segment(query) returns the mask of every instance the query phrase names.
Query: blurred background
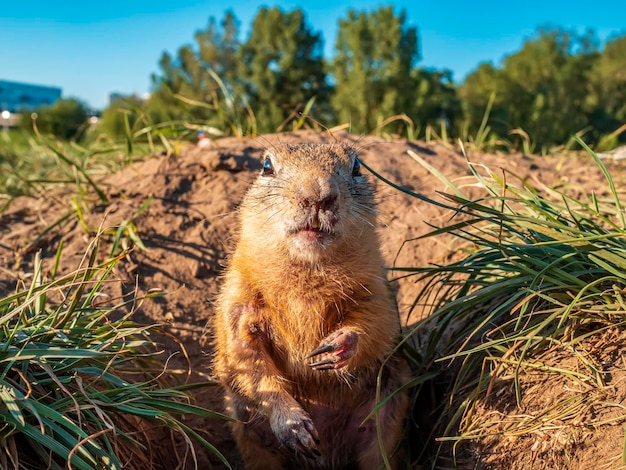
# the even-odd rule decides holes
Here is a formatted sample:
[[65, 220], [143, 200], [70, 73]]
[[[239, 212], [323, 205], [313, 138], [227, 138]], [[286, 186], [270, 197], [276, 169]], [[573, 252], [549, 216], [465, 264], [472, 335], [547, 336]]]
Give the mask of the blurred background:
[[5, 128], [37, 129], [67, 139], [81, 139], [90, 125], [115, 138], [127, 131], [166, 122], [215, 134], [252, 134], [292, 129], [305, 116], [327, 127], [346, 125], [353, 133], [370, 133], [385, 128], [388, 132], [412, 138], [472, 139], [487, 132], [493, 148], [520, 149], [541, 153], [568, 147], [575, 133], [599, 150], [610, 150], [626, 140], [626, 31], [623, 25], [626, 7], [622, 2], [529, 1], [512, 8], [499, 2], [360, 2], [358, 8], [346, 1], [319, 1], [314, 7], [287, 1], [264, 6], [257, 2], [235, 1], [227, 5], [191, 0], [175, 2], [154, 1], [85, 3], [9, 2], [0, 11], [0, 124]]

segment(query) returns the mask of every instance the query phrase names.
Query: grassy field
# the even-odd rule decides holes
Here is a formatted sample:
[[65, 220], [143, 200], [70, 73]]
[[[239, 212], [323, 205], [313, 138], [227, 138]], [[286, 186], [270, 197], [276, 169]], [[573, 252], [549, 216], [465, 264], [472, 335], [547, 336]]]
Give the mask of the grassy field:
[[[444, 265], [396, 267], [397, 275], [414, 277], [428, 285], [417, 303], [434, 298], [429, 317], [415, 324], [405, 339], [405, 351], [416, 373], [410, 390], [417, 401], [433, 386], [445, 397], [437, 402], [437, 421], [421, 439], [428, 444], [410, 457], [435, 465], [442, 460], [460, 466], [464, 444], [499, 435], [519, 435], [554, 426], [600, 430], [604, 424], [623, 425], [623, 406], [600, 393], [617, 373], [603, 353], [621, 347], [626, 319], [626, 224], [619, 186], [590, 148], [583, 148], [604, 172], [606, 190], [599, 194], [586, 192], [584, 188], [535, 187], [515, 174], [467, 162], [472, 181], [465, 186], [480, 189], [480, 197], [470, 196], [416, 154], [414, 159], [438, 177], [446, 189], [441, 203], [400, 187], [396, 188], [424, 203], [444, 205], [457, 216], [424, 237], [454, 236], [463, 246], [456, 259]], [[158, 325], [138, 325], [131, 318], [137, 306], [124, 298], [100, 303], [100, 294], [116, 264], [141, 246], [141, 236], [130, 224], [109, 235], [106, 251], [100, 245], [101, 232], [94, 233], [79, 266], [63, 266], [63, 245], [59, 245], [54, 270], [44, 273], [38, 260], [29, 276], [16, 284], [14, 292], [0, 299], [1, 346], [0, 405], [0, 467], [31, 468], [41, 465], [53, 468], [120, 468], [150, 447], [150, 434], [130, 432], [146, 419], [171, 429], [191, 446], [194, 439], [223, 461], [220, 452], [179, 418], [182, 414], [224, 419], [215, 413], [188, 403], [190, 391], [213, 383], [179, 385], [162, 367], [153, 337], [160, 332]], [[75, 207], [67, 216], [81, 220], [81, 213], [94, 203], [107, 201], [98, 179], [158, 150], [179, 154], [181, 141], [159, 134], [135, 144], [148, 130], [138, 130], [121, 143], [93, 134], [83, 143], [61, 142], [51, 137], [11, 133], [0, 134], [0, 216], [17, 197], [41, 198], [52, 187], [65, 188]], [[484, 416], [484, 403], [506, 388], [520, 407], [526, 399], [528, 380], [538, 372], [562, 379], [573, 392], [562, 394], [543, 409], [521, 416], [500, 417], [498, 425]], [[580, 423], [575, 419], [592, 406], [620, 410], [610, 416], [600, 413]], [[470, 140], [474, 150], [486, 147], [489, 129]], [[565, 354], [568, 361], [554, 361]]]
[[152, 144], [113, 143], [99, 136], [81, 144], [59, 141], [50, 136], [31, 136], [20, 132], [0, 133], [0, 215], [8, 209], [17, 197], [42, 198], [53, 189], [63, 189], [72, 201], [72, 210], [40, 233], [31, 234], [33, 244], [56, 224], [68, 218], [77, 218], [91, 239], [78, 266], [63, 266], [63, 243], [59, 244], [52, 270], [45, 272], [37, 253], [32, 271], [16, 283], [14, 292], [0, 299], [0, 345], [2, 352], [0, 375], [0, 468], [75, 468], [87, 470], [97, 468], [148, 468], [159, 463], [164, 450], [155, 448], [153, 427], [171, 428], [173, 447], [177, 439], [185, 442], [190, 454], [194, 453], [193, 441], [205, 447], [228, 466], [220, 452], [179, 418], [184, 415], [228, 419], [220, 414], [190, 404], [190, 391], [215, 385], [211, 382], [181, 384], [179, 377], [163, 367], [163, 349], [154, 339], [164, 334], [159, 325], [136, 324], [133, 318], [134, 311], [150, 296], [129, 295], [111, 300], [104, 290], [117, 264], [143, 245], [130, 222], [109, 233], [99, 229], [94, 233], [84, 222], [83, 214], [92, 204], [106, 202], [107, 197], [97, 182], [98, 178], [116, 171], [155, 151]]
[[[587, 193], [584, 188], [570, 187], [557, 189], [534, 185], [507, 170], [489, 168], [467, 161], [473, 181], [465, 186], [481, 189], [482, 197], [470, 197], [416, 154], [414, 158], [438, 176], [446, 188], [444, 198], [457, 221], [435, 229], [423, 239], [452, 234], [465, 247], [454, 262], [438, 266], [397, 268], [403, 275], [414, 276], [428, 283], [420, 297], [437, 299], [430, 316], [418, 323], [406, 338], [415, 340], [416, 346], [411, 352], [416, 369], [428, 373], [439, 372], [446, 399], [439, 403], [439, 421], [434, 427], [437, 440], [429, 460], [437, 462], [437, 454], [451, 455], [455, 468], [463, 460], [460, 449], [468, 449], [467, 442], [500, 442], [544, 431], [554, 434], [566, 428], [569, 438], [582, 429], [602, 436], [603, 426], [622, 426], [626, 419], [621, 401], [605, 391], [620, 385], [622, 364], [612, 352], [621, 349], [626, 325], [626, 224], [623, 205], [610, 172], [590, 148], [578, 140], [606, 177], [603, 194]], [[528, 413], [494, 413], [490, 403], [497, 402], [499, 394], [510, 394], [509, 400], [522, 411], [532, 400], [529, 383], [534, 385], [533, 393], [550, 399]], [[505, 459], [496, 461], [496, 467], [512, 465]], [[626, 459], [618, 454], [616, 464], [626, 464]], [[520, 441], [508, 445], [520, 447]], [[423, 201], [420, 194], [410, 194]], [[587, 415], [595, 407], [596, 414]], [[560, 446], [554, 452], [564, 452]]]

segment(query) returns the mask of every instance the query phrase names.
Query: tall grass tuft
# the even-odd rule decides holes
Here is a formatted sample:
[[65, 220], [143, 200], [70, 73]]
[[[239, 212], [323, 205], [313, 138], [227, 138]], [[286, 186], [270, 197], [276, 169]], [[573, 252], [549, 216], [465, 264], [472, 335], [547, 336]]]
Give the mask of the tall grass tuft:
[[[20, 196], [37, 197], [52, 188], [59, 187], [72, 190], [74, 194], [80, 197], [93, 192], [100, 201], [105, 202], [106, 198], [102, 186], [97, 182], [98, 176], [112, 173], [132, 163], [138, 158], [126, 153], [124, 145], [113, 143], [90, 132], [85, 142], [61, 141], [51, 136], [29, 134], [24, 131], [16, 130], [0, 134], [0, 213], [13, 198]], [[149, 153], [149, 149], [143, 144], [142, 156]]]
[[[608, 403], [603, 395], [588, 393], [606, 386], [611, 377], [594, 346], [600, 336], [610, 333], [620, 338], [626, 327], [626, 224], [623, 207], [612, 176], [599, 158], [578, 138], [578, 142], [601, 169], [606, 179], [607, 195], [601, 197], [593, 193], [580, 197], [581, 188], [557, 190], [546, 187], [534, 187], [522, 178], [505, 170], [493, 171], [485, 166], [468, 161], [474, 183], [460, 188], [435, 170], [417, 154], [411, 154], [415, 159], [441, 179], [447, 188], [442, 201], [428, 200], [421, 195], [405, 191], [417, 198], [449, 209], [454, 216], [448, 225], [434, 228], [425, 238], [449, 235], [457, 240], [459, 247], [455, 261], [449, 264], [416, 268], [396, 268], [401, 276], [413, 276], [427, 286], [413, 305], [431, 304], [432, 311], [428, 317], [416, 323], [410, 333], [417, 346], [409, 355], [417, 371], [437, 371], [446, 392], [438, 410], [439, 421], [433, 434], [441, 445], [479, 439], [492, 434], [518, 436], [568, 420], [574, 426], [583, 425], [572, 420], [591, 405], [601, 408], [621, 407], [620, 403]], [[519, 417], [497, 426], [476, 418], [477, 405], [492, 397], [499, 384], [508, 384], [514, 392], [514, 401], [521, 407], [525, 399], [522, 380], [537, 371], [564, 380], [572, 392], [534, 415]], [[574, 360], [555, 364], [554, 357], [559, 352], [568, 353]], [[589, 417], [585, 427], [603, 425], [600, 418]], [[617, 424], [626, 420], [622, 412], [613, 422]], [[465, 194], [471, 186], [474, 195]]]
[[[36, 257], [30, 282], [19, 285], [15, 293], [0, 299], [0, 467], [7, 469], [90, 469], [151, 468], [156, 464], [163, 464], [163, 449], [156, 449], [151, 442], [156, 429], [169, 429], [187, 444], [188, 459], [195, 459], [191, 440], [199, 442], [228, 466], [223, 456], [208, 442], [181, 419], [181, 415], [195, 415], [211, 418], [224, 418], [219, 414], [189, 404], [187, 390], [211, 384], [172, 386], [173, 375], [156, 358], [158, 347], [153, 338], [159, 328], [133, 323], [132, 316], [141, 301], [133, 296], [110, 300], [104, 290], [117, 263], [128, 255], [128, 249], [103, 262], [98, 262], [98, 237], [92, 243], [80, 266], [70, 274], [58, 275], [62, 248], [61, 244], [52, 265], [44, 275], [43, 261]], [[140, 423], [150, 422], [151, 434]]]

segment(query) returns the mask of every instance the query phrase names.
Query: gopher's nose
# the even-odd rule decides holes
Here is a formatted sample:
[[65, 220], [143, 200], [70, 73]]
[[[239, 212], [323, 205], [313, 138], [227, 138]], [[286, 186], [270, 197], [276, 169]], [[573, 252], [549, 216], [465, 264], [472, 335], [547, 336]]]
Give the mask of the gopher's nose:
[[304, 178], [300, 183], [297, 193], [298, 203], [305, 208], [313, 208], [318, 211], [323, 210], [330, 210], [337, 206], [339, 191], [336, 183], [324, 177], [314, 178]]
[[319, 210], [327, 210], [331, 209], [337, 200], [337, 194], [331, 194], [324, 196], [317, 197], [310, 195], [304, 195], [301, 191], [300, 196], [300, 202], [303, 207], [313, 207]]

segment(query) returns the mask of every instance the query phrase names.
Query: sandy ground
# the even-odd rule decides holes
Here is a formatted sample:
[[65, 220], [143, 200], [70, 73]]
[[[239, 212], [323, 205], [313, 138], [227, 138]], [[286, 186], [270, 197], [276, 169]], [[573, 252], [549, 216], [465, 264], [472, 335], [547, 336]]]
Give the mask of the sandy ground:
[[[109, 286], [112, 297], [137, 290], [138, 296], [150, 291], [162, 291], [168, 295], [144, 302], [134, 319], [144, 323], [164, 323], [166, 329], [184, 345], [191, 362], [190, 382], [210, 379], [210, 332], [207, 326], [212, 314], [212, 303], [219, 286], [220, 273], [233, 246], [233, 235], [236, 229], [236, 209], [246, 189], [258, 174], [262, 152], [274, 142], [330, 141], [331, 136], [310, 132], [260, 136], [256, 138], [229, 138], [216, 141], [213, 148], [191, 148], [178, 158], [154, 156], [110, 176], [100, 183], [109, 198], [109, 203], [90, 202], [86, 219], [92, 233], [87, 233], [73, 216], [56, 226], [35, 244], [34, 239], [71, 209], [70, 194], [55, 190], [42, 199], [17, 199], [0, 217], [0, 295], [6, 295], [31, 272], [34, 252], [41, 250], [44, 263], [49, 267], [60, 241], [64, 241], [62, 268], [69, 270], [76, 269], [98, 227], [109, 228], [132, 219], [147, 250], [136, 250], [118, 266], [114, 275], [116, 282]], [[380, 236], [388, 267], [413, 267], [444, 262], [454, 256], [456, 244], [444, 237], [413, 240], [436, 226], [447, 224], [451, 214], [437, 206], [415, 199], [389, 187], [372, 177], [378, 189]], [[345, 134], [339, 137], [359, 147], [362, 161], [388, 179], [427, 197], [441, 200], [437, 192], [445, 189], [442, 183], [407, 154], [410, 149], [458, 184], [468, 181], [469, 172], [464, 156], [451, 148], [435, 143], [410, 142], [405, 140], [385, 141], [372, 137], [358, 137]], [[610, 467], [621, 450], [623, 431], [619, 425], [607, 430], [605, 443], [586, 441], [583, 435], [577, 436], [577, 444], [562, 450], [576, 457], [568, 460], [542, 460], [540, 448], [532, 449], [537, 439], [523, 445], [523, 436], [514, 442], [488, 441], [472, 446], [466, 464], [468, 468], [592, 468], [591, 462], [609, 462]], [[512, 155], [502, 156], [470, 153], [468, 158], [497, 172], [504, 168], [532, 183], [540, 182], [552, 186], [582, 187], [602, 193], [605, 184], [602, 174], [590, 159]], [[236, 467], [241, 464], [223, 421], [191, 421]], [[418, 306], [408, 315], [416, 295], [421, 287], [409, 278], [392, 282], [397, 289], [401, 316], [410, 323], [428, 312], [428, 306]], [[221, 406], [218, 388], [214, 387], [195, 394], [196, 404], [217, 409]], [[163, 468], [192, 467], [191, 459], [181, 464], [181, 457], [165, 450], [161, 461]], [[502, 392], [500, 413], [520, 413], [512, 396]], [[200, 451], [200, 469], [218, 464], [214, 457]], [[179, 349], [174, 341], [166, 341], [164, 359]], [[169, 366], [183, 370], [187, 367], [179, 354]], [[486, 406], [484, 413], [488, 417], [494, 410]], [[390, 279], [399, 275], [390, 270]]]

